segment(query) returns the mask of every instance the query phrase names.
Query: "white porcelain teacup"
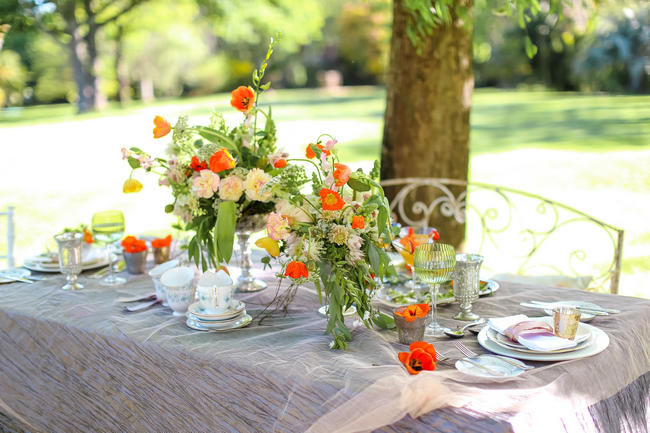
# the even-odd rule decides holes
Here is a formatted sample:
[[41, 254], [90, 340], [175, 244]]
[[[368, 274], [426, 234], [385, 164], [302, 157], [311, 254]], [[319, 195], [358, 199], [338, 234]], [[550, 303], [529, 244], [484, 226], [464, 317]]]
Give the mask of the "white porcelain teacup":
[[168, 270], [163, 273], [160, 280], [166, 291], [167, 295], [167, 300], [171, 309], [174, 311], [174, 316], [183, 316], [194, 299], [194, 285], [193, 287], [194, 272], [190, 267], [176, 267]]
[[197, 293], [200, 307], [207, 312], [216, 313], [226, 312], [229, 308], [234, 288], [232, 280], [227, 273], [222, 270], [216, 272], [213, 270], [208, 270], [203, 275], [199, 281], [197, 289]]
[[151, 269], [148, 274], [152, 278], [154, 285], [156, 293], [156, 297], [162, 300], [162, 306], [168, 306], [167, 297], [166, 291], [160, 280], [161, 276], [168, 270], [176, 267], [180, 264], [180, 260], [174, 259], [163, 263]]

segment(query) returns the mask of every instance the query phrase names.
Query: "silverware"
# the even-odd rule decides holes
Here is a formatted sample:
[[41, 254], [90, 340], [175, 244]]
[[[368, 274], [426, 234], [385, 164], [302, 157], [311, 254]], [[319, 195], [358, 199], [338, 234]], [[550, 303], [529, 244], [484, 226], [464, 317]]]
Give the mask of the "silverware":
[[482, 318], [478, 320], [467, 324], [454, 330], [444, 330], [444, 333], [451, 338], [462, 338], [464, 335], [464, 331], [468, 328], [485, 322], [486, 321]]
[[35, 282], [34, 281], [24, 278], [7, 274], [0, 274], [0, 277], [15, 281], [33, 284]]
[[143, 311], [161, 302], [160, 298], [155, 300], [138, 304], [133, 306], [123, 308], [125, 312], [136, 312]]
[[[521, 302], [520, 305], [526, 307], [530, 308], [543, 309], [551, 309], [557, 306], [559, 304], [543, 304], [531, 303]], [[606, 312], [599, 310], [595, 310], [587, 308], [581, 307], [574, 307], [582, 312], [592, 314], [598, 316], [606, 316], [610, 314]]]
[[[587, 306], [580, 306], [570, 305], [573, 307], [580, 310], [587, 310], [590, 312], [596, 311], [599, 312], [603, 312], [611, 314], [618, 314], [622, 311], [615, 309], [611, 309], [598, 306], [594, 305], [593, 307]], [[529, 302], [531, 303], [541, 305], [553, 306], [557, 306], [558, 304], [562, 304], [562, 302], [554, 302], [556, 303], [541, 301], [533, 301], [535, 300]]]
[[[98, 279], [104, 277], [109, 271], [111, 266], [107, 266], [93, 273], [88, 276], [89, 278]], [[115, 272], [120, 272], [124, 269], [126, 264], [124, 260], [121, 260], [112, 265]]]
[[133, 297], [125, 297], [117, 298], [116, 301], [122, 303], [128, 303], [142, 301], [151, 301], [156, 299], [156, 295], [157, 294], [153, 293], [152, 294], [148, 294], [143, 296]]
[[[534, 369], [534, 367], [526, 364], [522, 362], [516, 361], [510, 358], [504, 356], [488, 355], [497, 358], [506, 362], [521, 369], [526, 370]], [[461, 342], [455, 342], [456, 347], [462, 354], [466, 356], [470, 359], [479, 357], [479, 355], [473, 351]]]

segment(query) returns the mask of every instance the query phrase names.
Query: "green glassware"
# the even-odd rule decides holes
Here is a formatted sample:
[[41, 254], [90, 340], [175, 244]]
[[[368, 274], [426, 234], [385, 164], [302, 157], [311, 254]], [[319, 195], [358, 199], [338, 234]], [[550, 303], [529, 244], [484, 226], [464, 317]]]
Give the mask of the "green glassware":
[[114, 243], [119, 241], [124, 236], [125, 230], [125, 225], [124, 216], [122, 212], [118, 210], [109, 210], [96, 213], [92, 216], [91, 227], [95, 241], [100, 244], [105, 245], [109, 263], [109, 275], [102, 280], [100, 284], [108, 286], [113, 286], [123, 284], [127, 281], [125, 278], [114, 275], [112, 247]]

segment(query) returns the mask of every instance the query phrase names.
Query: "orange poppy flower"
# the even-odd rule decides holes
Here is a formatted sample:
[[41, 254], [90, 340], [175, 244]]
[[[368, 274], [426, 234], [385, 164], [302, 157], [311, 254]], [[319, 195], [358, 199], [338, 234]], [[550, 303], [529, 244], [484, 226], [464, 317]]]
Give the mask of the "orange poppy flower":
[[279, 159], [273, 164], [274, 168], [282, 168], [286, 167], [287, 163], [286, 159]]
[[364, 229], [365, 227], [365, 220], [363, 216], [353, 216], [352, 219], [352, 228], [355, 229]]
[[322, 202], [322, 210], [330, 210], [334, 211], [342, 209], [345, 204], [345, 202], [337, 192], [326, 188], [322, 188], [319, 194], [321, 198]]
[[433, 345], [429, 343], [422, 341], [416, 341], [410, 344], [409, 347], [409, 351], [414, 351], [416, 349], [421, 349], [430, 354], [435, 362], [437, 362], [437, 354], [435, 349]]
[[336, 179], [335, 187], [340, 187], [346, 184], [350, 178], [351, 170], [348, 166], [339, 163], [335, 163], [334, 166], [335, 169], [332, 176]]
[[160, 116], [155, 116], [153, 122], [155, 126], [153, 129], [153, 135], [155, 139], [160, 138], [168, 134], [171, 130], [171, 124]]
[[172, 238], [171, 233], [164, 238], [159, 238], [152, 240], [151, 244], [153, 248], [156, 248], [167, 247], [171, 245]]
[[234, 168], [236, 164], [235, 160], [233, 158], [227, 149], [223, 148], [217, 151], [210, 157], [209, 164], [210, 170], [216, 173], [229, 169]]
[[302, 277], [307, 278], [308, 276], [308, 271], [306, 266], [303, 262], [297, 261], [291, 261], [287, 266], [284, 275], [292, 278], [297, 279]]
[[429, 304], [414, 304], [399, 308], [395, 310], [395, 314], [404, 318], [406, 321], [411, 322], [417, 318], [421, 318], [426, 317], [430, 309]]
[[[306, 156], [309, 160], [317, 156], [311, 147], [311, 145], [314, 143], [311, 143], [307, 146], [306, 151]], [[331, 155], [331, 151], [327, 150], [324, 150], [324, 145], [318, 143], [318, 144], [315, 145], [328, 157]]]
[[434, 359], [431, 355], [422, 349], [417, 348], [409, 352], [400, 352], [398, 355], [399, 360], [404, 364], [408, 372], [413, 375], [418, 374], [419, 372], [424, 370], [431, 371], [435, 370], [436, 366]]
[[231, 92], [231, 105], [238, 110], [245, 113], [249, 111], [252, 107], [255, 101], [255, 94], [252, 88], [244, 86], [240, 86]]
[[208, 164], [204, 161], [200, 161], [197, 156], [193, 156], [191, 161], [190, 168], [194, 171], [202, 171], [200, 170], [208, 169]]
[[131, 245], [136, 241], [136, 237], [134, 236], [129, 235], [124, 238], [121, 243], [121, 246], [126, 247], [127, 245]]
[[92, 234], [88, 229], [84, 228], [83, 231], [84, 242], [88, 244], [92, 244], [94, 241]]

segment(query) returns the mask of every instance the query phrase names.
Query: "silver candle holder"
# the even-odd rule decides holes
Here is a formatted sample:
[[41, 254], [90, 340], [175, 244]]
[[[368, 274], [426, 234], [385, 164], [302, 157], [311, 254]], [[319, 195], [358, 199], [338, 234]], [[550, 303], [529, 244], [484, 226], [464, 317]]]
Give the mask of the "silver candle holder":
[[84, 287], [77, 281], [78, 277], [82, 270], [82, 244], [83, 234], [76, 232], [66, 232], [54, 236], [58, 246], [59, 254], [59, 262], [61, 273], [66, 274], [67, 284], [62, 287], [63, 290], [76, 290]]
[[466, 321], [474, 321], [480, 318], [480, 316], [472, 312], [472, 302], [478, 299], [479, 295], [479, 287], [480, 283], [479, 274], [480, 267], [483, 261], [484, 257], [476, 254], [456, 254], [456, 267], [453, 276], [453, 290], [455, 299], [459, 302], [461, 311], [454, 317], [454, 319]]

